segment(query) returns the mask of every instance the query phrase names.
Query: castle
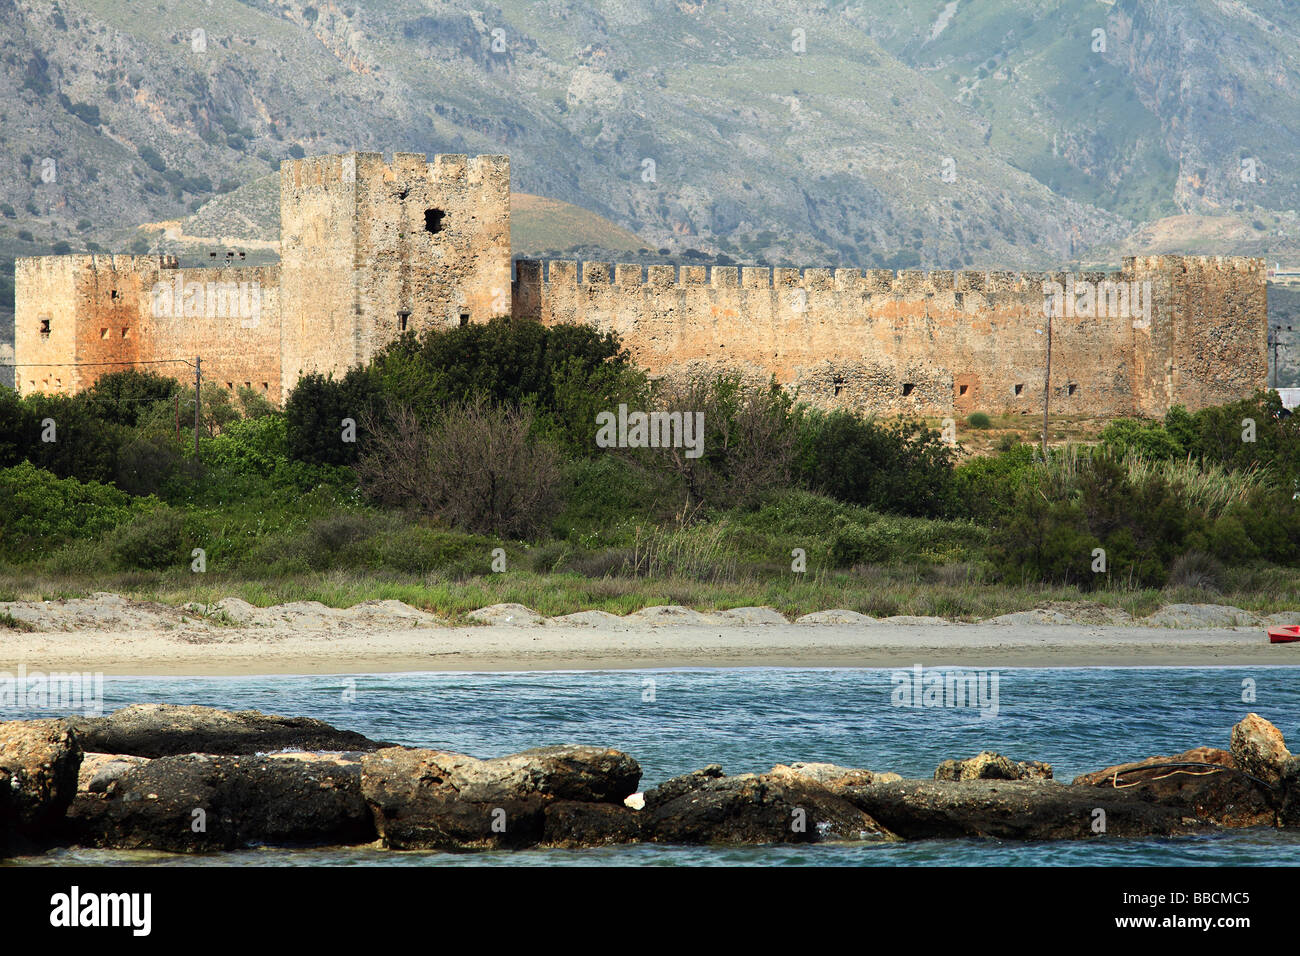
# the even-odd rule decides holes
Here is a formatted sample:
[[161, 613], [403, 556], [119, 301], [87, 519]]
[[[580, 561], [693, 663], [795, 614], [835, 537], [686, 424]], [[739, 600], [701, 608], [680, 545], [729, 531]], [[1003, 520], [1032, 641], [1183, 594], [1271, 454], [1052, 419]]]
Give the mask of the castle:
[[551, 323], [578, 322], [617, 333], [635, 360], [656, 375], [720, 367], [783, 383], [814, 404], [888, 413], [939, 414], [1041, 412], [1051, 317], [1051, 408], [1056, 413], [1099, 416], [1160, 415], [1176, 403], [1194, 409], [1246, 396], [1266, 383], [1266, 272], [1263, 260], [1212, 256], [1127, 257], [1120, 272], [1076, 274], [726, 267], [511, 261], [509, 158], [490, 156], [349, 153], [285, 161], [281, 168], [281, 240], [278, 266], [182, 268], [171, 255], [76, 255], [21, 258], [15, 264], [16, 387], [22, 392], [77, 392], [107, 372], [135, 366], [193, 381], [193, 370], [182, 363], [201, 356], [204, 379], [232, 388], [251, 387], [280, 403], [304, 373], [340, 373], [367, 361], [402, 332], [452, 327], [500, 316]]

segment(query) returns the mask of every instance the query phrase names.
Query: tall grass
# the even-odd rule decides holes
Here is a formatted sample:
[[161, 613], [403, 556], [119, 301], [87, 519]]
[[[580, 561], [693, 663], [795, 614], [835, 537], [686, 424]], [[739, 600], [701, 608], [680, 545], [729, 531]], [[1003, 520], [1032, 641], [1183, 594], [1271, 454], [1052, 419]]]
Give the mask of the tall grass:
[[1216, 518], [1232, 506], [1246, 503], [1255, 493], [1271, 490], [1275, 483], [1267, 473], [1253, 466], [1242, 469], [1233, 469], [1217, 463], [1196, 462], [1190, 459], [1148, 459], [1130, 450], [1122, 460], [1131, 482], [1140, 483], [1155, 478], [1162, 479], [1190, 507], [1203, 512], [1210, 518]]
[[[1238, 469], [1211, 462], [1202, 462], [1191, 459], [1160, 459], [1148, 457], [1131, 448], [1119, 460], [1130, 482], [1137, 486], [1154, 479], [1162, 480], [1189, 508], [1203, 512], [1209, 519], [1217, 518], [1232, 506], [1245, 503], [1256, 493], [1274, 489], [1275, 482], [1268, 473], [1254, 466]], [[1077, 490], [1082, 467], [1092, 455], [1110, 454], [1102, 448], [1071, 443], [1049, 451], [1047, 459], [1037, 458], [1035, 473], [1043, 483], [1042, 491], [1049, 496], [1068, 497]]]

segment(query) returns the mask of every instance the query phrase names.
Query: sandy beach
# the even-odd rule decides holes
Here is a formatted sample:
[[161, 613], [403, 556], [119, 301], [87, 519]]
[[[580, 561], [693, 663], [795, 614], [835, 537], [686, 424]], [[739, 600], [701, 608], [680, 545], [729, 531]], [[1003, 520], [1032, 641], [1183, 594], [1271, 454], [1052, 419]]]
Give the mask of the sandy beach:
[[[926, 618], [871, 619], [847, 612], [826, 612], [789, 622], [768, 608], [704, 614], [681, 608], [654, 608], [621, 618], [593, 611], [549, 620], [518, 606], [498, 606], [482, 614], [485, 624], [453, 627], [399, 602], [375, 602], [342, 611], [308, 603], [263, 609], [227, 601], [217, 614], [129, 602], [112, 594], [88, 599], [0, 607], [37, 630], [0, 630], [1, 670], [92, 671], [123, 675], [333, 674], [414, 671], [494, 671], [763, 666], [857, 667], [942, 666], [1017, 667], [1072, 666], [1227, 666], [1300, 664], [1300, 645], [1271, 645], [1258, 625], [1208, 627], [1076, 622], [1049, 611], [1026, 612], [980, 623], [952, 623]], [[1182, 620], [1167, 613], [1160, 620]]]

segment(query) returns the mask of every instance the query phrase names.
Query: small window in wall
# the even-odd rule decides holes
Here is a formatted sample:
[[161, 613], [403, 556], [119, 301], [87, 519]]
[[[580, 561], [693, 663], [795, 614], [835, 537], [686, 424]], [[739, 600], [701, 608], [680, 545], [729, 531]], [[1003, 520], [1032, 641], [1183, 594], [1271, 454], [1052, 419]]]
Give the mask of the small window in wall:
[[961, 384], [963, 385], [959, 385], [959, 396], [963, 396], [967, 393], [969, 386], [965, 384]]
[[837, 396], [840, 395], [843, 389], [844, 381], [842, 377], [835, 377], [832, 382], [833, 388], [833, 394]]
[[1077, 384], [1068, 384], [1067, 389], [1067, 394], [1071, 396], [1075, 395], [1078, 388]]
[[129, 327], [123, 327], [121, 330], [121, 338], [125, 339], [129, 337], [129, 331], [130, 333]]
[[426, 210], [424, 215], [425, 221], [424, 230], [431, 234], [438, 234], [442, 229], [442, 223], [445, 214], [443, 210], [434, 208]]
[[226, 385], [228, 390], [232, 390], [232, 392], [234, 387], [233, 382], [227, 382], [226, 383]]
[[269, 386], [267, 382], [261, 382], [261, 386], [264, 392], [269, 391]]
[[244, 388], [251, 388], [251, 382], [246, 381], [245, 383], [244, 381]]
[[411, 313], [408, 311], [400, 311], [398, 314], [399, 331], [403, 332], [407, 330], [409, 317]]
[[462, 328], [469, 324], [470, 317], [469, 313], [462, 312], [459, 316], [459, 324]]
[[49, 337], [51, 330], [51, 319], [47, 318], [40, 318], [40, 335], [43, 337]]
[[106, 327], [100, 329], [100, 336], [103, 341], [109, 338], [109, 329]]
[[120, 291], [115, 289], [110, 291], [110, 296], [112, 300], [116, 300], [120, 298]]
[[914, 383], [904, 383], [902, 386], [902, 395], [907, 396], [911, 394], [914, 388]]
[[1024, 389], [1024, 385], [1022, 383], [1018, 383], [1013, 386], [1014, 394], [1018, 396], [1022, 394]]

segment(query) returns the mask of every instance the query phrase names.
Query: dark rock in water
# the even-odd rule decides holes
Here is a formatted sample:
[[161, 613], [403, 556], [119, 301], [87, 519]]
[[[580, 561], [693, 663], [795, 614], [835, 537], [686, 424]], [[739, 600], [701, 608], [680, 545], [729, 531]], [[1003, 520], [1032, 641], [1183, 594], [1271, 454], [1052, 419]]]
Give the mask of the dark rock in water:
[[358, 733], [338, 729], [313, 718], [268, 715], [255, 711], [228, 711], [210, 707], [160, 704], [141, 704], [126, 707], [106, 716], [94, 718], [77, 717], [67, 718], [86, 750], [100, 753], [132, 755], [152, 758], [191, 753], [248, 755], [286, 750], [317, 751], [373, 751], [392, 744], [373, 741]]
[[[1170, 756], [1154, 756], [1141, 761], [1113, 766], [1075, 778], [1073, 783], [1132, 794], [1146, 801], [1174, 808], [1186, 815], [1224, 827], [1274, 825], [1279, 794], [1241, 774], [1233, 755], [1221, 749], [1203, 747]], [[1203, 766], [1170, 766], [1174, 764], [1209, 764], [1224, 768], [1219, 770]]]
[[726, 778], [723, 769], [720, 764], [712, 764], [703, 768], [668, 780], [644, 794], [644, 810], [650, 811], [688, 793], [699, 789], [711, 781]]
[[82, 759], [82, 750], [76, 736], [60, 719], [0, 722], [0, 849], [44, 838], [59, 824], [76, 793], [79, 766]]
[[578, 848], [632, 843], [641, 839], [641, 813], [627, 807], [604, 803], [589, 803], [574, 801], [558, 801], [547, 805], [544, 814], [544, 829], [542, 842], [547, 846], [567, 848]]
[[1273, 784], [1280, 784], [1283, 764], [1291, 755], [1278, 728], [1256, 714], [1250, 713], [1231, 730], [1231, 753], [1240, 769]]
[[1288, 827], [1300, 827], [1300, 756], [1291, 756], [1283, 763], [1281, 784], [1283, 789], [1279, 818], [1280, 825]]
[[903, 839], [978, 837], [1025, 840], [1098, 838], [1099, 810], [1104, 812], [1105, 836], [1132, 837], [1181, 834], [1199, 829], [1198, 821], [1185, 817], [1179, 809], [1152, 804], [1127, 791], [1111, 791], [1085, 786], [1070, 786], [1042, 780], [996, 781], [985, 780], [953, 781], [903, 780], [847, 789], [845, 798]]
[[664, 843], [749, 845], [774, 843], [872, 840], [885, 841], [895, 838], [871, 817], [841, 797], [816, 784], [771, 774], [724, 776], [716, 765], [672, 780], [645, 795], [642, 826], [645, 838]]
[[488, 760], [447, 752], [392, 747], [364, 756], [361, 789], [373, 812], [377, 830], [385, 845], [397, 849], [478, 849], [533, 846], [543, 841], [545, 833], [545, 809], [554, 802], [567, 801], [618, 806], [635, 790], [641, 771], [636, 761], [619, 751], [585, 746], [546, 747]]
[[68, 812], [65, 836], [76, 844], [124, 849], [152, 849], [176, 852], [203, 852], [234, 849], [253, 844], [290, 845], [344, 845], [371, 842], [377, 837], [362, 793], [359, 761], [305, 754], [261, 756], [189, 754], [163, 757], [132, 765], [124, 761], [103, 780], [103, 792], [80, 792]]
[[1027, 761], [1017, 762], [995, 752], [983, 751], [975, 757], [963, 760], [948, 760], [941, 763], [934, 773], [934, 781], [958, 781], [988, 779], [997, 780], [1052, 779], [1053, 773], [1051, 765], [1037, 761]]

